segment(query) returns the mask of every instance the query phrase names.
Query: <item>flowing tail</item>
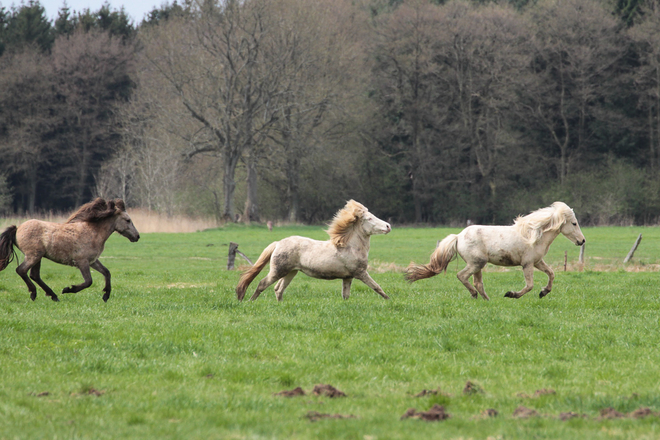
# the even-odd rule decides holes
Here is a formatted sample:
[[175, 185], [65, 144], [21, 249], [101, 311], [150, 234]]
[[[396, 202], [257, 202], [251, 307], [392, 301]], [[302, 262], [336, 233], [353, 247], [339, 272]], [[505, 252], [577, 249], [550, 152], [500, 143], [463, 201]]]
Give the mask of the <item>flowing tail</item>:
[[448, 264], [454, 259], [457, 253], [457, 243], [458, 235], [454, 234], [450, 234], [440, 242], [435, 250], [432, 254], [430, 259], [430, 263], [426, 265], [411, 263], [406, 270], [405, 277], [407, 281], [412, 282], [423, 279], [432, 277], [447, 269]]
[[249, 285], [256, 277], [270, 260], [276, 246], [278, 242], [273, 242], [263, 251], [253, 266], [245, 271], [242, 275], [236, 288], [237, 300], [242, 301]]
[[4, 270], [11, 262], [16, 256], [16, 252], [14, 248], [16, 244], [16, 235], [17, 227], [13, 225], [6, 229], [0, 236], [0, 271]]

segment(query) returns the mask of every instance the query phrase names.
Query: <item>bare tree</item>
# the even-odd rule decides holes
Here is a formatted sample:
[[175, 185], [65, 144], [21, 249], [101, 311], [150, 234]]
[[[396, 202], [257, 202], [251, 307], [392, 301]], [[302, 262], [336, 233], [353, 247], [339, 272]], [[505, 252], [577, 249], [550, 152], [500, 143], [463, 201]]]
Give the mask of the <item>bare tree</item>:
[[571, 164], [580, 157], [593, 134], [590, 130], [590, 122], [595, 117], [599, 101], [606, 95], [613, 67], [623, 54], [623, 49], [617, 38], [618, 23], [599, 1], [591, 0], [544, 0], [529, 9], [529, 22], [533, 24], [535, 56], [534, 64], [536, 83], [526, 90], [527, 106], [529, 112], [547, 132], [557, 159], [557, 174], [562, 185], [570, 172]]
[[[200, 129], [207, 133], [201, 142], [189, 136], [183, 141], [189, 145], [188, 157], [214, 151], [221, 155], [223, 167], [223, 219], [233, 220], [233, 204], [236, 185], [235, 176], [236, 168], [244, 152], [251, 151], [257, 136], [271, 122], [268, 116], [268, 83], [264, 78], [268, 73], [260, 62], [267, 25], [266, 2], [259, 0], [245, 2], [230, 1], [225, 3], [205, 2], [196, 7], [192, 18], [180, 19], [174, 18], [163, 24], [149, 28], [144, 36], [145, 54], [153, 72], [166, 81], [181, 108], [180, 114], [185, 113], [197, 123]], [[166, 107], [167, 103], [161, 103], [161, 107]], [[188, 123], [179, 119], [179, 123]]]
[[19, 53], [3, 55], [0, 65], [0, 135], [0, 153], [3, 157], [1, 170], [17, 177], [20, 183], [15, 195], [25, 197], [25, 203], [19, 204], [30, 212], [34, 212], [36, 206], [37, 186], [42, 182], [44, 168], [50, 164], [54, 148], [51, 134], [56, 126], [58, 114], [50, 110], [58, 106], [53, 92], [54, 82], [52, 67], [47, 57], [32, 47]]
[[660, 156], [660, 3], [656, 1], [649, 1], [643, 11], [640, 22], [630, 29], [629, 34], [636, 45], [641, 65], [636, 70], [634, 79], [638, 94], [638, 105], [646, 116], [645, 130], [648, 141], [648, 150], [649, 164], [653, 173], [658, 171]]
[[55, 42], [52, 53], [54, 68], [58, 79], [57, 90], [64, 100], [66, 105], [62, 107], [62, 129], [67, 131], [66, 147], [62, 151], [67, 157], [69, 165], [63, 171], [68, 177], [76, 206], [80, 205], [83, 201], [89, 180], [102, 161], [112, 153], [117, 141], [112, 134], [117, 130], [112, 127], [113, 120], [112, 115], [113, 106], [127, 97], [133, 60], [133, 48], [118, 37], [113, 37], [109, 33], [91, 30], [85, 33], [82, 29], [69, 36], [61, 36]]
[[266, 63], [275, 76], [273, 83], [274, 120], [269, 139], [277, 145], [273, 159], [279, 162], [286, 176], [286, 203], [288, 207], [288, 221], [299, 222], [300, 210], [300, 191], [302, 162], [323, 145], [322, 139], [333, 135], [342, 125], [342, 120], [345, 116], [344, 105], [356, 89], [352, 85], [361, 75], [359, 67], [363, 65], [362, 54], [355, 35], [355, 27], [365, 27], [365, 23], [350, 3], [343, 1], [317, 1], [312, 9], [305, 0], [279, 0], [271, 3], [271, 12], [276, 18], [277, 26], [270, 32], [264, 57]]

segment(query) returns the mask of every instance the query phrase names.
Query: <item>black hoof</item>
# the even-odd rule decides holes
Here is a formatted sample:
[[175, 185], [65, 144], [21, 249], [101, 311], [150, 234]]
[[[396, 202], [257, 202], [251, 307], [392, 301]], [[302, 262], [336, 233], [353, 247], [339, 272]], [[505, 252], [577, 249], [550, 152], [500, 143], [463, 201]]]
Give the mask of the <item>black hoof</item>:
[[53, 294], [51, 297], [52, 301], [57, 302], [59, 302], [59, 297], [58, 299], [57, 295]]
[[104, 302], [107, 302], [110, 296], [111, 295], [107, 293], [105, 294], [104, 294], [102, 298]]
[[543, 291], [541, 291], [539, 295], [539, 298], [543, 298], [544, 297], [551, 292], [547, 291], [549, 292]]
[[36, 299], [36, 295], [37, 297], [36, 293], [34, 293], [30, 295], [30, 299], [33, 301], [37, 300]]
[[516, 299], [518, 298], [515, 294], [514, 292], [510, 291], [504, 295], [504, 297]]
[[64, 289], [63, 287], [62, 294], [71, 293], [72, 291], [73, 290], [69, 287], [65, 287]]

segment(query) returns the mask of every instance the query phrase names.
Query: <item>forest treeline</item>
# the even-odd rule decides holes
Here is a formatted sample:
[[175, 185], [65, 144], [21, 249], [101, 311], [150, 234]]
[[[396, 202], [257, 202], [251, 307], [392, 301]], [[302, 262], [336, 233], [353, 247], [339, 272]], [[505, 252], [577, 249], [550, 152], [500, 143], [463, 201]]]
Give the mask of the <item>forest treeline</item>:
[[657, 224], [660, 217], [660, 1], [652, 0], [423, 1], [367, 0], [188, 0], [161, 5], [137, 24], [121, 10], [71, 11], [63, 6], [52, 21], [38, 1], [0, 9], [0, 213], [69, 210], [95, 196], [122, 197], [129, 204], [167, 213], [213, 216], [219, 221], [325, 222], [349, 197], [361, 201], [380, 217], [396, 223], [510, 223], [514, 217], [561, 199], [574, 208], [582, 224]]

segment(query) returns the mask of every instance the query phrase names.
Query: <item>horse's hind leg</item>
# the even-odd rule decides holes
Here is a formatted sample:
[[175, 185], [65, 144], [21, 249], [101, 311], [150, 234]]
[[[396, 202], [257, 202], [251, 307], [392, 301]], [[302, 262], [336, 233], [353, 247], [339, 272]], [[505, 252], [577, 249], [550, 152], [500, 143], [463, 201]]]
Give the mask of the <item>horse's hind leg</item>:
[[96, 270], [104, 276], [105, 280], [105, 285], [103, 290], [104, 294], [103, 296], [103, 300], [105, 303], [109, 299], [111, 291], [111, 278], [110, 271], [97, 260], [90, 266]]
[[534, 264], [527, 264], [523, 266], [523, 272], [526, 282], [526, 286], [520, 291], [516, 292], [510, 291], [503, 296], [516, 299], [521, 297], [528, 292], [533, 289], [533, 278]]
[[259, 283], [253, 295], [250, 300], [252, 301], [256, 300], [263, 291], [278, 280], [286, 275], [286, 273], [282, 274], [277, 271], [273, 266], [271, 261], [271, 269], [266, 277], [263, 278]]
[[36, 282], [52, 300], [56, 302], [60, 300], [52, 289], [42, 280], [40, 276], [40, 272], [41, 260], [39, 260], [30, 270], [29, 274], [30, 278]]
[[485, 262], [482, 264], [468, 263], [465, 268], [458, 272], [457, 277], [464, 285], [468, 290], [473, 298], [477, 299], [479, 295], [479, 291], [469, 282], [469, 277], [475, 275], [475, 285], [477, 282], [477, 278], [481, 278], [475, 274], [481, 273], [481, 269], [485, 266]]
[[84, 289], [89, 287], [92, 283], [92, 279], [89, 264], [86, 262], [82, 262], [78, 268], [83, 276], [84, 282], [78, 285], [73, 285], [69, 287], [65, 287], [62, 291], [62, 293], [76, 293]]
[[274, 290], [275, 290], [276, 297], [278, 301], [282, 301], [284, 292], [292, 280], [296, 275], [298, 271], [295, 270], [290, 272], [285, 277], [280, 279], [277, 283]]
[[484, 289], [482, 273], [481, 269], [480, 271], [477, 272], [473, 274], [473, 276], [474, 286], [479, 293], [482, 297], [483, 299], [488, 300], [489, 300], [489, 298]]
[[535, 264], [535, 266], [537, 269], [545, 273], [548, 277], [548, 284], [540, 291], [539, 297], [542, 298], [551, 292], [553, 284], [554, 276], [554, 272], [542, 259]]
[[17, 267], [16, 271], [19, 276], [23, 279], [29, 289], [30, 295], [31, 300], [35, 301], [37, 294], [36, 287], [27, 275], [29, 270], [36, 264], [40, 261], [40, 257], [36, 259], [26, 255], [25, 260]]

